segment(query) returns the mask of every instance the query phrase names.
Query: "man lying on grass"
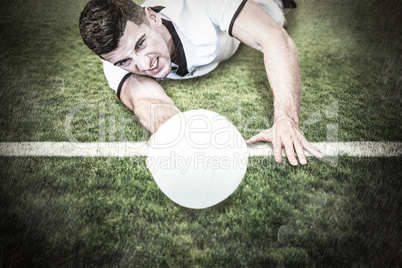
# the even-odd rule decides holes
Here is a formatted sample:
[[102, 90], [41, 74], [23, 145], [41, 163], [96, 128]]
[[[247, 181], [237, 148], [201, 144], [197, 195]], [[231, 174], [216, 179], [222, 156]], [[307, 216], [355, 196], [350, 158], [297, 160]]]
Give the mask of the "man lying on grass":
[[[282, 11], [284, 7], [295, 7], [295, 2], [288, 0], [284, 3], [279, 0], [147, 0], [141, 7], [130, 0], [91, 0], [86, 6], [80, 17], [80, 30], [84, 43], [103, 60], [105, 74], [110, 86], [126, 106], [134, 112], [144, 126], [153, 134], [167, 119], [180, 112], [157, 81], [164, 79], [185, 79], [203, 75], [213, 70], [222, 61], [227, 59], [233, 55], [241, 42], [262, 52], [266, 71], [273, 92], [274, 116], [274, 123], [272, 127], [249, 139], [248, 144], [264, 141], [273, 143], [275, 161], [282, 161], [282, 148], [284, 148], [289, 161], [293, 165], [297, 165], [295, 151], [301, 164], [307, 164], [304, 149], [321, 158], [320, 153], [307, 141], [299, 128], [299, 115], [301, 96], [301, 85], [296, 46], [285, 30], [287, 23]], [[158, 104], [156, 112], [151, 110]]]

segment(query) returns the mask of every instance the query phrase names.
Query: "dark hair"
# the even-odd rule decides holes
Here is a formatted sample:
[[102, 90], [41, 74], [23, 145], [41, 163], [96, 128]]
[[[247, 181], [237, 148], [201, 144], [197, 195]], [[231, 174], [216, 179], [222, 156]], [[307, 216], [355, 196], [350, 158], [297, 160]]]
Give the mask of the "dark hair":
[[95, 54], [99, 55], [108, 53], [117, 48], [121, 37], [123, 34], [128, 20], [133, 22], [138, 25], [144, 23], [148, 24], [145, 15], [144, 9], [130, 0], [91, 0], [85, 7], [80, 16], [79, 25], [81, 36], [84, 42]]

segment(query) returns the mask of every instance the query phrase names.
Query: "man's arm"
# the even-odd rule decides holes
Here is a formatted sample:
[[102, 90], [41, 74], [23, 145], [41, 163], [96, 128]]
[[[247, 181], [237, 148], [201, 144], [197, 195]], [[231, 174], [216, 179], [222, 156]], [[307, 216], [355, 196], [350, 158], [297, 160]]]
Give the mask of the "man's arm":
[[120, 96], [122, 101], [129, 109], [133, 110], [143, 126], [153, 134], [157, 131], [162, 124], [180, 111], [175, 105], [171, 98], [167, 95], [161, 86], [154, 79], [147, 77], [132, 74], [124, 83], [122, 89]]
[[278, 25], [260, 6], [253, 1], [248, 1], [245, 5], [235, 21], [232, 32], [233, 36], [249, 46], [262, 52], [264, 56], [264, 62], [269, 82], [273, 92], [274, 114], [274, 125], [269, 129], [264, 131], [249, 139], [247, 142], [249, 144], [261, 141], [272, 142], [274, 151], [275, 160], [279, 163], [282, 159], [282, 149], [284, 146], [289, 162], [293, 165], [297, 165], [295, 154], [296, 153], [301, 164], [307, 163], [303, 148], [306, 149], [316, 156], [321, 157], [320, 153], [305, 139], [303, 134], [299, 128], [299, 116], [301, 97], [301, 83], [298, 64], [297, 49], [293, 41], [283, 28]]

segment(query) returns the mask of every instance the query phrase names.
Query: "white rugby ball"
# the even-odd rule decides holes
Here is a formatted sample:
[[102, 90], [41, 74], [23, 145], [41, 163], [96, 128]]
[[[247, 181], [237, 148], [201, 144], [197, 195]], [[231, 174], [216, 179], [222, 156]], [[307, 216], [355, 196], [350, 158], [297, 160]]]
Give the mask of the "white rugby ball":
[[149, 152], [147, 159], [147, 166], [158, 186], [166, 196], [176, 203], [187, 208], [200, 209], [209, 207], [217, 204], [229, 197], [239, 186], [246, 172], [249, 155], [245, 141], [234, 125], [221, 115], [208, 110], [193, 110], [177, 114], [165, 122], [151, 138]]

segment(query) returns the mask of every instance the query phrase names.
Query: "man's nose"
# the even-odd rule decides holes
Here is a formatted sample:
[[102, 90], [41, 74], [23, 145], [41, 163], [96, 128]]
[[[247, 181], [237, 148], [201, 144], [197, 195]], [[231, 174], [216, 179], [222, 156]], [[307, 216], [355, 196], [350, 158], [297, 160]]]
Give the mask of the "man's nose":
[[145, 71], [149, 69], [150, 69], [151, 60], [150, 59], [148, 56], [139, 54], [140, 55], [137, 55], [133, 56], [136, 66], [139, 71]]

